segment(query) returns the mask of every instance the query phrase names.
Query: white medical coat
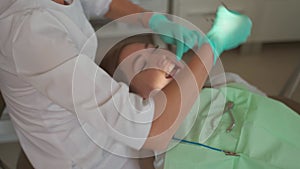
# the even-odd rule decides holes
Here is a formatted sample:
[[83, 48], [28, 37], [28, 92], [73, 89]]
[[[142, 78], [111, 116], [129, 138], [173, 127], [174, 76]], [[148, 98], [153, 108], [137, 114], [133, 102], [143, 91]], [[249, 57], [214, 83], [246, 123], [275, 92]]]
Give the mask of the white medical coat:
[[97, 39], [88, 19], [102, 17], [109, 8], [110, 0], [74, 0], [69, 6], [61, 5], [49, 0], [4, 0], [0, 5], [0, 87], [10, 113], [11, 118], [22, 146], [34, 167], [40, 169], [62, 169], [73, 168], [98, 169], [139, 168], [135, 159], [127, 158], [135, 156], [144, 143], [149, 133], [154, 112], [153, 100], [145, 101], [134, 94], [130, 94], [127, 86], [114, 80], [94, 63], [97, 46]]

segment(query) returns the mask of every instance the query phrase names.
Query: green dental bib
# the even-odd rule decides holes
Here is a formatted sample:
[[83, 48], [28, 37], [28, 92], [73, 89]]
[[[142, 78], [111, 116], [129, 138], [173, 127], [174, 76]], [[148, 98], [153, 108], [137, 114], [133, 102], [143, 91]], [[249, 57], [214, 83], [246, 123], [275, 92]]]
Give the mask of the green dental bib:
[[[191, 142], [200, 143], [218, 149], [235, 152], [240, 156], [232, 156], [226, 155], [222, 152], [213, 150], [202, 146], [183, 142], [173, 141], [169, 144], [170, 150], [166, 153], [164, 169], [206, 169], [210, 168], [217, 169], [298, 169], [300, 166], [299, 160], [300, 154], [300, 116], [282, 103], [272, 99], [250, 92], [243, 87], [235, 85], [231, 85], [217, 89], [203, 89], [191, 112], [175, 136]], [[228, 112], [223, 113], [224, 105], [227, 101], [235, 102], [232, 111], [235, 121], [235, 125], [231, 132], [226, 132], [226, 130], [231, 123], [231, 118]]]

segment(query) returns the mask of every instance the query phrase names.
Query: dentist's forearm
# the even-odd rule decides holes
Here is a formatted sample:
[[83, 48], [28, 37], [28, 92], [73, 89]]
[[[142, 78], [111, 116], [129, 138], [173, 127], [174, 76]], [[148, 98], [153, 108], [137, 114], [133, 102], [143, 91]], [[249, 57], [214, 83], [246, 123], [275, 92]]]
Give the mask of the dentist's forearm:
[[[174, 134], [187, 115], [190, 111], [197, 97], [207, 78], [213, 64], [213, 56], [211, 48], [208, 44], [204, 44], [198, 52], [198, 54], [201, 58], [200, 60], [198, 56], [193, 56], [188, 64], [188, 67], [182, 70], [176, 77], [177, 82], [174, 80], [162, 90], [165, 94], [167, 101], [165, 105], [163, 113], [155, 120], [153, 121], [149, 136], [144, 145], [144, 148], [147, 148], [155, 150], [161, 150], [165, 149]], [[155, 110], [158, 115], [163, 108], [158, 106], [162, 105], [162, 100], [161, 95], [157, 95], [154, 97], [156, 109]]]
[[[149, 11], [135, 4], [128, 0], [112, 0], [110, 7], [108, 11], [104, 16], [110, 19], [117, 19], [121, 17], [129, 15], [139, 13], [145, 12]], [[129, 18], [127, 18], [121, 21], [124, 21], [135, 24], [141, 24], [145, 27], [148, 27], [148, 24], [150, 19], [152, 15], [150, 12], [143, 14], [133, 15]]]
[[108, 11], [105, 15], [105, 17], [112, 19], [116, 19], [121, 17], [124, 16], [136, 13], [146, 12], [144, 11], [147, 11], [143, 8], [135, 4], [128, 0], [112, 0], [110, 7]]

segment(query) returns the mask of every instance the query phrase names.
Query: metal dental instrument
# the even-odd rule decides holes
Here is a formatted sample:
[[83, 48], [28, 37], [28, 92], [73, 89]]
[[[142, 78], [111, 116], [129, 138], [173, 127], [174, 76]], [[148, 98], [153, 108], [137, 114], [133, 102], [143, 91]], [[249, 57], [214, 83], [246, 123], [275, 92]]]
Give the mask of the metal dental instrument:
[[224, 155], [231, 156], [240, 156], [238, 153], [229, 151], [224, 151], [224, 150], [222, 151], [226, 154]]
[[242, 13], [242, 11], [233, 9], [231, 9], [227, 6], [229, 5], [226, 5], [223, 1], [219, 0], [219, 1], [221, 4], [223, 6], [229, 11], [233, 12]]
[[228, 10], [229, 10], [228, 6], [222, 1], [220, 1], [221, 4]]
[[226, 132], [231, 132], [232, 130], [235, 126], [235, 119], [233, 115], [232, 111], [234, 104], [232, 101], [228, 101], [225, 106], [223, 113], [223, 114], [227, 112], [229, 113], [231, 119], [231, 123], [226, 130]]
[[[213, 24], [215, 19], [213, 16], [213, 18], [211, 17], [207, 17], [206, 20], [208, 23]], [[230, 9], [228, 7], [223, 1], [219, 0], [220, 4], [226, 8], [226, 9], [230, 11]]]
[[[224, 150], [217, 148], [213, 147], [200, 143], [186, 140], [173, 137], [173, 141], [174, 140], [184, 143], [196, 145], [200, 146], [213, 150], [217, 151], [222, 152], [227, 156], [240, 156], [239, 153], [238, 153], [231, 151]], [[227, 101], [224, 109], [223, 114], [227, 112], [229, 113], [231, 120], [231, 124], [227, 127], [226, 132], [231, 132], [235, 125], [235, 119], [233, 115], [232, 110], [234, 106], [234, 102], [231, 101]]]

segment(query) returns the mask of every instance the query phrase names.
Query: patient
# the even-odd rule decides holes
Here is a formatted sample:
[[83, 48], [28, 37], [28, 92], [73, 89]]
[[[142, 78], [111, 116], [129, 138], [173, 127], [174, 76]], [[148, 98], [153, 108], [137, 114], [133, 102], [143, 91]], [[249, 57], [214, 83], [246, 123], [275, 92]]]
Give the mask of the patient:
[[[295, 168], [299, 167], [297, 159], [300, 155], [300, 116], [281, 103], [249, 91], [245, 86], [234, 84], [230, 84], [216, 89], [206, 89], [202, 91], [195, 105], [199, 105], [197, 109], [193, 109], [177, 133], [179, 138], [185, 140], [166, 153], [165, 163], [155, 164], [156, 168], [174, 169], [179, 168], [197, 168], [216, 168], [222, 166], [222, 168], [241, 168], [245, 169], [249, 168]], [[145, 69], [139, 68], [140, 72], [129, 76], [124, 71], [121, 77], [114, 74], [120, 63], [132, 57], [143, 55], [147, 57], [154, 57], [158, 55], [172, 54], [167, 52], [163, 53], [155, 46], [151, 35], [146, 34], [131, 37], [117, 44], [104, 58], [100, 65], [101, 67], [117, 80], [128, 84], [131, 91], [145, 98], [149, 97], [154, 89], [160, 90], [171, 81], [173, 77], [183, 64], [169, 58], [167, 62], [162, 68]], [[232, 119], [229, 113], [224, 112], [224, 102], [228, 103], [229, 100], [236, 104], [232, 109], [236, 124], [228, 132], [228, 127], [231, 123]], [[203, 143], [211, 148], [198, 147], [197, 143]], [[135, 59], [127, 68], [135, 69]], [[214, 149], [228, 151], [231, 152], [226, 155], [222, 152], [215, 151]], [[186, 55], [192, 55], [195, 53], [191, 52]], [[150, 166], [142, 166], [142, 168], [147, 168]], [[179, 136], [183, 131], [184, 135]], [[188, 158], [185, 153], [189, 153]], [[213, 108], [213, 112], [209, 111]]]
[[[122, 41], [116, 45], [109, 51], [101, 62], [100, 67], [106, 71], [118, 81], [121, 81], [125, 83], [130, 83], [129, 87], [131, 91], [140, 95], [144, 98], [147, 98], [151, 92], [155, 89], [161, 89], [165, 86], [172, 80], [171, 73], [183, 66], [183, 64], [175, 60], [175, 55], [170, 52], [167, 52], [167, 50], [162, 50], [155, 45], [152, 37], [150, 34], [142, 34], [144, 35], [139, 35], [128, 38]], [[145, 65], [143, 59], [148, 57], [155, 58], [157, 62], [164, 62], [162, 66], [158, 67], [158, 65], [152, 63], [152, 65], [148, 63], [148, 67], [152, 67], [151, 69], [143, 68]], [[119, 65], [122, 61], [124, 65], [129, 65], [126, 71], [130, 72], [124, 73], [125, 66]], [[138, 72], [133, 76], [128, 78], [128, 74], [134, 74], [133, 71]], [[129, 61], [129, 56], [137, 57]], [[117, 74], [116, 71], [116, 70], [119, 70]], [[118, 65], [120, 69], [117, 69]], [[158, 60], [161, 58], [163, 60]], [[120, 73], [120, 76], [117, 75]]]

